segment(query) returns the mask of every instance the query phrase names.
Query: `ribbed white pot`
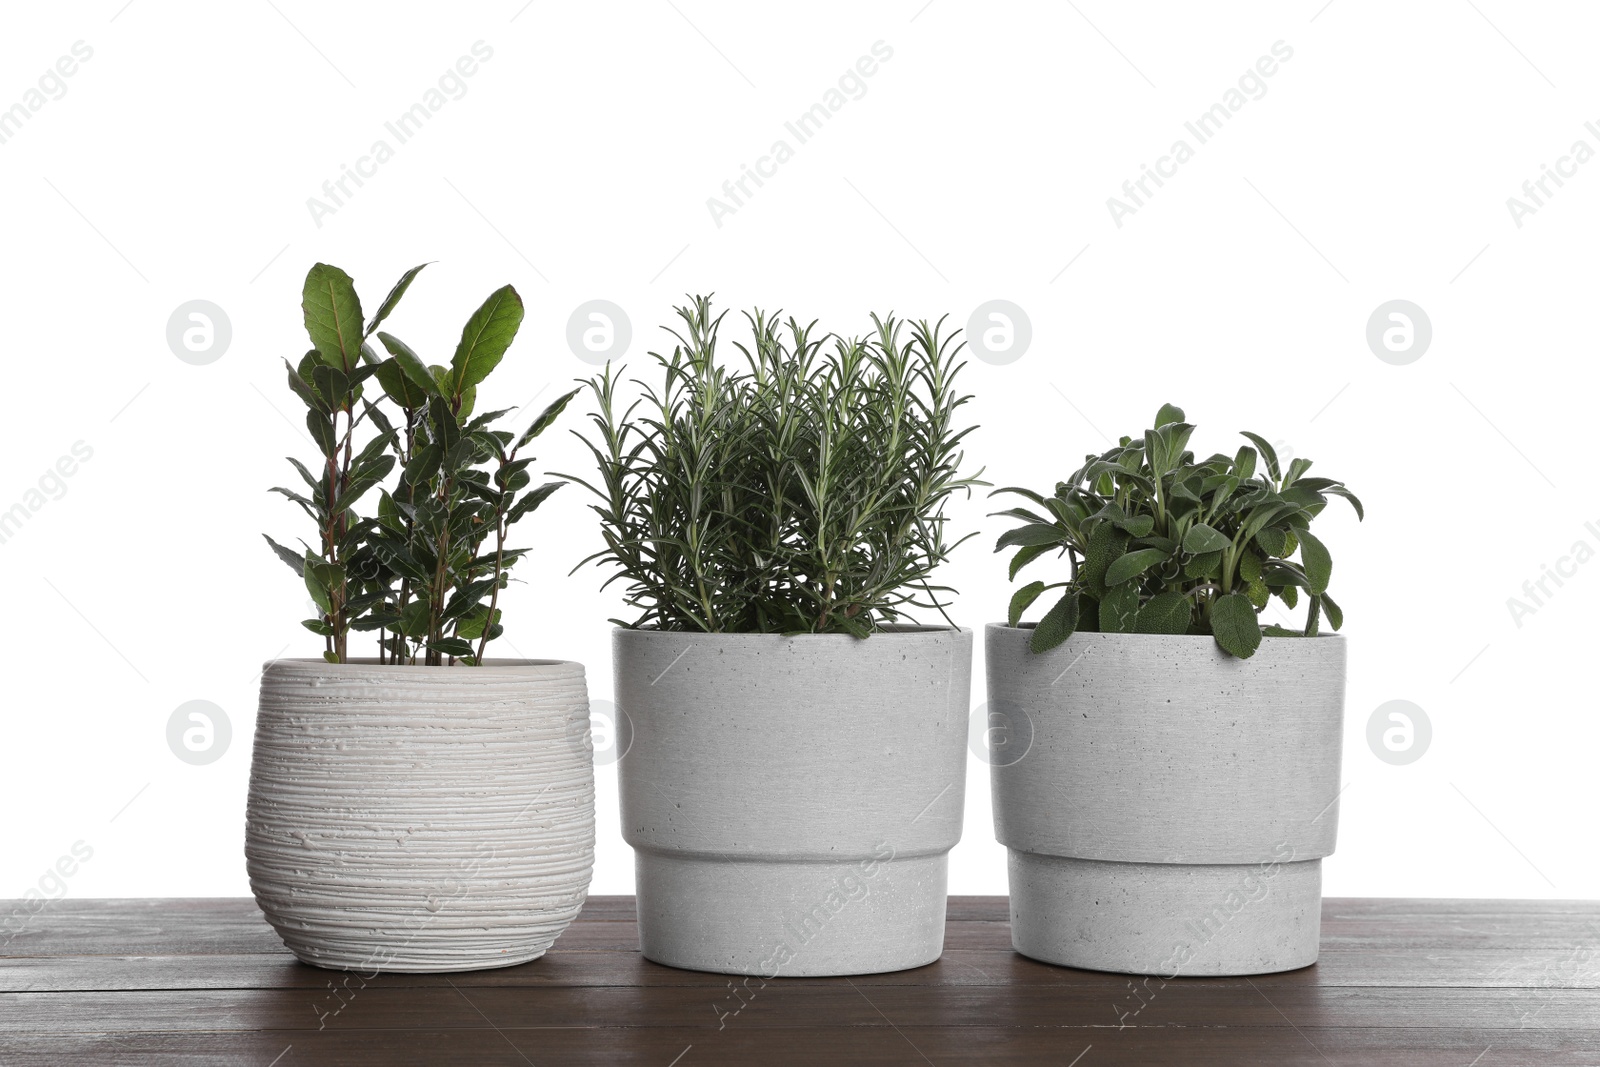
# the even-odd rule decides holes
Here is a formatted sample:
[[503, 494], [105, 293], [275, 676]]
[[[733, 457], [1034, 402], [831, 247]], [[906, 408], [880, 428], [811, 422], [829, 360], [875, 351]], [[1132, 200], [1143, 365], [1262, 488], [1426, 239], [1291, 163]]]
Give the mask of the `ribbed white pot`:
[[765, 977], [875, 973], [925, 965], [942, 954], [949, 851], [961, 837], [973, 634], [949, 629], [909, 628], [858, 639], [844, 635], [717, 635], [618, 629], [613, 640], [617, 705], [633, 735], [619, 766], [623, 834], [636, 851], [637, 902], [642, 952], [653, 961], [681, 968]]
[[1009, 850], [1012, 932], [1015, 949], [1029, 957], [1067, 966], [1168, 977], [1265, 973], [1303, 967], [1317, 961], [1320, 928], [1321, 858], [1334, 852], [1337, 824], [1346, 648], [1343, 637], [1267, 638], [1250, 660], [1227, 657], [1209, 637], [1080, 633], [1047, 654], [1029, 652], [1030, 629], [987, 626], [986, 656], [991, 739], [1001, 739], [991, 769], [996, 836]]
[[587, 695], [582, 665], [566, 662], [513, 661], [476, 667], [414, 667], [292, 659], [264, 666], [248, 802], [246, 856], [251, 885], [260, 908], [291, 950], [305, 963], [334, 968], [429, 972], [479, 969], [523, 963], [541, 956], [575, 917], [586, 899], [594, 854], [594, 792]]

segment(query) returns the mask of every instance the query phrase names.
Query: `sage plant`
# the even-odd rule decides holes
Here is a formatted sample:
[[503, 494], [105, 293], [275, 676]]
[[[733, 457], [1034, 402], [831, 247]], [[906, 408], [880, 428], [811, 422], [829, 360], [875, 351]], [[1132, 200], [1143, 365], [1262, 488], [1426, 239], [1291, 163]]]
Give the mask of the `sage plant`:
[[1029, 607], [1050, 589], [1063, 591], [1034, 629], [1029, 643], [1035, 653], [1057, 647], [1076, 631], [1211, 635], [1223, 650], [1242, 659], [1253, 655], [1265, 635], [1294, 637], [1297, 631], [1259, 624], [1258, 615], [1275, 596], [1292, 610], [1303, 596], [1307, 613], [1303, 636], [1316, 636], [1324, 616], [1335, 631], [1342, 626], [1343, 612], [1327, 593], [1333, 564], [1328, 549], [1309, 529], [1332, 495], [1345, 498], [1363, 519], [1362, 503], [1338, 480], [1306, 476], [1312, 461], [1297, 457], [1283, 470], [1270, 443], [1254, 433], [1232, 457], [1218, 453], [1199, 463], [1186, 446], [1195, 427], [1185, 422], [1183, 410], [1168, 404], [1141, 438], [1122, 437], [1118, 445], [1084, 464], [1048, 496], [1013, 486], [995, 491], [1023, 496], [1039, 508], [1017, 507], [1000, 513], [1025, 523], [999, 537], [996, 552], [1015, 547], [1009, 577], [1045, 555], [1066, 556], [1070, 567], [1065, 581], [1026, 583], [1011, 598], [1007, 622], [1015, 627]]

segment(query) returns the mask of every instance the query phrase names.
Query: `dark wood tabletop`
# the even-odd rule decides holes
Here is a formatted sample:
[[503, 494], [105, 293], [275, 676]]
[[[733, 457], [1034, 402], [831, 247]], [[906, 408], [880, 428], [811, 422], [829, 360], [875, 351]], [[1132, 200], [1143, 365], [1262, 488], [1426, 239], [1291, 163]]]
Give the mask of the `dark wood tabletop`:
[[367, 981], [298, 964], [249, 901], [244, 899], [63, 900], [50, 903], [0, 948], [0, 1065], [154, 1064], [301, 1067], [310, 1064], [471, 1064], [477, 1067], [613, 1063], [689, 1067], [712, 1064], [1050, 1064], [1065, 1067], [1166, 1064], [1208, 1065], [1401, 1064], [1413, 1067], [1600, 1065], [1600, 903], [1350, 898], [1324, 901], [1321, 961], [1300, 971], [1250, 978], [1142, 980], [1038, 964], [1012, 952], [1004, 897], [952, 897], [944, 957], [934, 965], [890, 975], [777, 980], [740, 998], [727, 978], [649, 964], [638, 955], [632, 897], [595, 897], [545, 958], [520, 967], [446, 975], [383, 974]]

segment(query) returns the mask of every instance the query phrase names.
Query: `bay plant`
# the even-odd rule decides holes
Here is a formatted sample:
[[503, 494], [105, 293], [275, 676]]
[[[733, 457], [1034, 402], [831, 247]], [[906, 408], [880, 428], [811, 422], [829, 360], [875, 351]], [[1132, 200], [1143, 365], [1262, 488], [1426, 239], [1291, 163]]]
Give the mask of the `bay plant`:
[[[499, 600], [513, 566], [528, 550], [507, 545], [510, 529], [565, 483], [533, 484], [524, 448], [553, 423], [578, 389], [555, 400], [519, 436], [496, 425], [510, 410], [474, 414], [479, 387], [506, 355], [524, 318], [523, 300], [509, 284], [493, 292], [469, 318], [448, 364], [430, 364], [401, 339], [380, 328], [427, 264], [407, 270], [368, 319], [351, 278], [342, 269], [318, 262], [307, 274], [302, 294], [302, 316], [312, 347], [297, 363], [286, 362], [288, 386], [306, 409], [306, 426], [320, 454], [311, 466], [289, 457], [305, 488], [273, 488], [297, 505], [314, 526], [314, 536], [297, 550], [265, 537], [276, 554], [301, 577], [320, 614], [302, 625], [325, 638], [325, 659], [347, 663], [350, 631], [374, 633], [379, 662], [400, 665], [480, 664], [488, 643], [503, 633]], [[375, 503], [364, 516], [356, 506], [375, 491]]]
[[[1122, 437], [1116, 447], [1092, 456], [1049, 495], [1014, 486], [995, 491], [1021, 496], [1031, 503], [998, 513], [1023, 522], [1000, 537], [995, 550], [1015, 549], [1009, 568], [1011, 580], [1037, 560], [1067, 558], [1067, 573], [1057, 581], [1027, 581], [1011, 597], [1007, 623], [1014, 627], [1041, 597], [1051, 604], [1032, 632], [1030, 647], [1038, 653], [1058, 646], [1075, 632], [1211, 635], [1225, 652], [1244, 659], [1254, 654], [1265, 636], [1316, 636], [1324, 619], [1336, 631], [1343, 623], [1343, 612], [1328, 593], [1332, 567], [1330, 552], [1309, 527], [1333, 496], [1345, 498], [1363, 519], [1362, 503], [1337, 479], [1306, 476], [1313, 462], [1296, 456], [1283, 468], [1273, 447], [1262, 436], [1244, 431], [1247, 441], [1232, 456], [1220, 452], [1200, 461], [1187, 445], [1194, 430], [1181, 409], [1167, 404], [1140, 438]], [[1290, 610], [1305, 602], [1305, 624], [1297, 629], [1260, 624], [1259, 615], [1275, 596]]]
[[719, 349], [724, 313], [714, 313], [709, 295], [678, 308], [671, 352], [653, 353], [651, 381], [633, 380], [639, 395], [624, 401], [611, 366], [589, 383], [597, 405], [589, 435], [579, 434], [594, 456], [599, 472], [587, 479], [563, 475], [592, 489], [605, 547], [585, 560], [615, 569], [603, 585], [620, 581], [635, 617], [618, 625], [716, 633], [843, 633], [863, 637], [919, 608], [943, 612], [952, 589], [933, 583], [934, 572], [964, 539], [949, 540], [947, 503], [983, 483], [965, 473], [960, 410], [970, 399], [958, 389], [961, 343], [939, 323], [873, 316], [871, 333], [856, 338], [823, 333], [812, 323], [755, 310], [745, 315], [748, 336]]

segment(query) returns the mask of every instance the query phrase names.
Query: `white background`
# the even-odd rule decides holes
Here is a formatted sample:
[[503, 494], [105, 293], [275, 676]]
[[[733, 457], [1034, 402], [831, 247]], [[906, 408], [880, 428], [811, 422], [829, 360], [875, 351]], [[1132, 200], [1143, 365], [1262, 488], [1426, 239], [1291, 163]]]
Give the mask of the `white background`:
[[[280, 363], [305, 351], [298, 299], [306, 267], [320, 259], [350, 270], [370, 309], [404, 268], [433, 259], [391, 325], [432, 362], [446, 362], [465, 317], [492, 288], [511, 281], [527, 299], [528, 321], [479, 406], [519, 406], [591, 372], [565, 345], [566, 318], [584, 300], [614, 300], [632, 317], [636, 367], [685, 293], [714, 291], [724, 307], [777, 306], [846, 333], [864, 330], [869, 309], [965, 320], [983, 300], [1007, 299], [1027, 310], [1034, 340], [1016, 363], [970, 365], [971, 459], [995, 481], [1047, 488], [1113, 435], [1139, 432], [1164, 400], [1187, 408], [1201, 453], [1234, 448], [1249, 427], [1346, 480], [1368, 505], [1364, 525], [1335, 503], [1323, 523], [1351, 641], [1341, 839], [1324, 872], [1329, 895], [1600, 896], [1600, 857], [1592, 847], [1598, 562], [1585, 565], [1518, 627], [1506, 602], [1581, 539], [1600, 549], [1595, 483], [1594, 240], [1600, 163], [1584, 166], [1518, 227], [1505, 202], [1600, 120], [1595, 13], [1580, 5], [1513, 5], [1502, 0], [1204, 5], [897, 3], [763, 7], [684, 0], [624, 4], [348, 5], [107, 0], [9, 10], [0, 46], [0, 109], [15, 104], [79, 40], [94, 54], [0, 149], [6, 402], [0, 425], [0, 511], [19, 502], [78, 440], [94, 454], [0, 549], [5, 591], [0, 897], [21, 895], [78, 840], [94, 850], [67, 887], [72, 896], [244, 894], [243, 815], [258, 667], [277, 654], [317, 654], [302, 589], [259, 538], [303, 533], [296, 509], [265, 490], [294, 478], [283, 456], [309, 454]], [[566, 488], [522, 528], [538, 549], [507, 599], [508, 653], [582, 660], [597, 699], [611, 696], [607, 618], [625, 611], [595, 570], [567, 573], [598, 541], [581, 489]], [[953, 615], [969, 627], [1002, 617], [1009, 589], [981, 498], [959, 511], [964, 528], [982, 528], [942, 576], [962, 591]], [[951, 892], [1004, 893], [1004, 852], [993, 842], [986, 766], [972, 760]], [[1364, 340], [1372, 310], [1397, 297], [1425, 308], [1435, 335], [1423, 358], [1403, 367], [1379, 361]], [[1429, 751], [1406, 767], [1382, 763], [1366, 745], [1368, 715], [1392, 698], [1417, 702], [1434, 725]], [[180, 763], [164, 739], [169, 715], [194, 698], [216, 702], [232, 720], [231, 748], [208, 767]], [[164, 338], [169, 314], [190, 299], [215, 301], [232, 320], [232, 346], [208, 366], [181, 363]], [[1201, 146], [1184, 130], [1280, 40], [1294, 53], [1215, 138]], [[798, 147], [782, 126], [818, 101], [879, 40], [894, 53], [812, 140]], [[480, 39], [494, 55], [407, 145], [384, 132]], [[596, 893], [631, 892], [632, 859], [617, 830], [615, 767], [600, 770]], [[1105, 202], [1183, 136], [1196, 156], [1118, 228]], [[718, 227], [705, 202], [782, 137], [796, 156]], [[306, 202], [383, 137], [396, 155], [319, 226]], [[578, 442], [549, 434], [540, 467], [584, 470]]]

